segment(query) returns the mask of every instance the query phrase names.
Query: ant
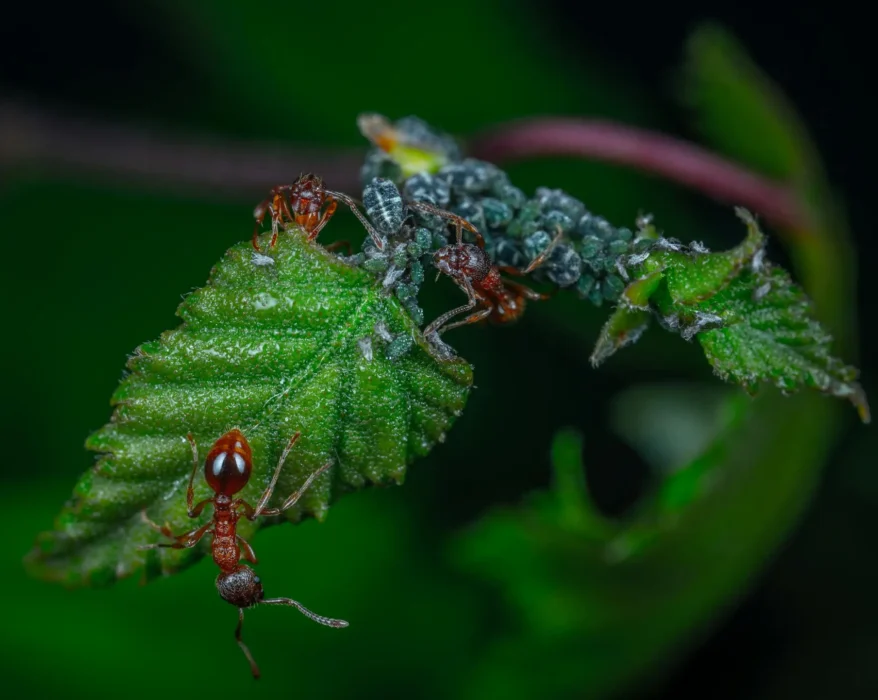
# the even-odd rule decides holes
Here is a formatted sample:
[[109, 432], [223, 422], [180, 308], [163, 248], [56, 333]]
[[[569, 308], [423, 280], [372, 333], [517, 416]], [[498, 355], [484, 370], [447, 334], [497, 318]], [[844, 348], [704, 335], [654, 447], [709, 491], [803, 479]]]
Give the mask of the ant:
[[286, 218], [290, 223], [298, 225], [306, 232], [308, 241], [313, 241], [334, 214], [340, 201], [347, 205], [364, 226], [378, 249], [383, 251], [384, 241], [360, 212], [355, 201], [344, 193], [326, 189], [322, 179], [318, 176], [309, 173], [300, 175], [293, 184], [276, 186], [270, 190], [269, 197], [258, 204], [254, 210], [255, 223], [252, 241], [254, 247], [259, 253], [258, 240], [260, 228], [267, 212], [271, 214], [272, 226], [272, 235], [270, 247], [274, 247], [278, 237], [278, 228]]
[[294, 434], [281, 455], [272, 479], [254, 508], [242, 498], [231, 498], [246, 486], [252, 473], [252, 450], [243, 434], [235, 427], [216, 441], [207, 456], [204, 466], [205, 477], [215, 495], [194, 505], [193, 481], [199, 465], [197, 444], [191, 433], [187, 437], [192, 450], [193, 466], [186, 495], [189, 518], [197, 518], [209, 503], [213, 506], [213, 516], [209, 522], [182, 535], [174, 535], [167, 524], [160, 526], [149, 519], [144, 509], [141, 517], [152, 528], [175, 541], [143, 545], [139, 549], [151, 549], [165, 547], [180, 549], [194, 547], [207, 533], [212, 535], [211, 551], [214, 560], [221, 570], [216, 580], [217, 589], [223, 599], [239, 608], [239, 619], [235, 634], [236, 640], [248, 660], [254, 678], [260, 678], [259, 669], [241, 635], [245, 609], [259, 604], [292, 606], [317, 623], [336, 628], [348, 627], [348, 622], [317, 615], [295, 600], [284, 598], [265, 598], [261, 581], [250, 567], [239, 563], [242, 557], [252, 564], [257, 564], [257, 559], [251, 545], [236, 533], [237, 521], [242, 515], [252, 521], [261, 516], [276, 516], [292, 507], [307, 490], [318, 476], [332, 466], [332, 462], [325, 464], [309, 476], [301, 487], [286, 499], [279, 509], [267, 507], [287, 456], [300, 437], [299, 431]]
[[[433, 261], [439, 273], [448, 275], [468, 295], [468, 303], [444, 313], [430, 323], [424, 331], [424, 336], [429, 338], [434, 332], [438, 335], [450, 329], [488, 319], [494, 323], [503, 324], [515, 321], [524, 313], [526, 300], [546, 300], [552, 295], [539, 293], [522, 284], [501, 278], [500, 272], [520, 276], [528, 274], [545, 262], [561, 235], [560, 230], [548, 247], [523, 270], [508, 266], [496, 266], [485, 250], [484, 237], [471, 225], [465, 227], [476, 235], [476, 244], [463, 243], [461, 226], [457, 225], [457, 242], [440, 248], [433, 253]], [[446, 324], [453, 317], [477, 307], [482, 307], [462, 320]]]

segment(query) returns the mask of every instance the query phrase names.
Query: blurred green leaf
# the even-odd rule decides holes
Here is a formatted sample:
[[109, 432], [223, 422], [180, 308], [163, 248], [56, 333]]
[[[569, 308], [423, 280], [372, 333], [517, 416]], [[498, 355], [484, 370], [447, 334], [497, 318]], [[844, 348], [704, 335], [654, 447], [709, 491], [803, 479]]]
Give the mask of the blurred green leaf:
[[[513, 628], [498, 634], [482, 655], [477, 673], [467, 684], [465, 697], [476, 698], [500, 687], [512, 697], [558, 697], [575, 687], [579, 697], [602, 697], [640, 680], [675, 657], [698, 629], [704, 632], [708, 620], [744, 591], [747, 583], [784, 536], [787, 526], [811, 491], [829, 441], [827, 403], [806, 395], [787, 400], [773, 393], [753, 403], [744, 395], [733, 395], [724, 406], [721, 434], [695, 459], [673, 472], [622, 522], [602, 517], [579, 481], [568, 475], [583, 472], [579, 450], [560, 447], [578, 438], [572, 433], [559, 433], [553, 451], [556, 486], [550, 491], [533, 494], [521, 507], [496, 509], [455, 541], [451, 554], [460, 567], [494, 584], [498, 593], [516, 614]], [[780, 427], [768, 419], [780, 413], [786, 418]]]
[[[159, 537], [139, 517], [144, 508], [155, 521], [169, 523], [175, 532], [189, 528], [184, 495], [192, 458], [184, 435], [192, 432], [203, 456], [218, 437], [235, 425], [242, 428], [254, 449], [254, 475], [241, 496], [255, 502], [266, 485], [283, 448], [296, 430], [303, 434], [283, 470], [274, 498], [279, 503], [327, 460], [336, 463], [286, 515], [295, 522], [307, 514], [323, 519], [334, 495], [374, 483], [402, 482], [408, 463], [428, 453], [463, 409], [472, 377], [470, 365], [462, 361], [437, 362], [416, 327], [396, 299], [385, 294], [367, 273], [348, 266], [295, 233], [282, 235], [272, 259], [255, 255], [248, 242], [234, 246], [214, 269], [207, 285], [188, 296], [177, 312], [185, 324], [138, 348], [128, 362], [129, 373], [112, 398], [116, 408], [111, 422], [90, 437], [86, 446], [104, 455], [79, 481], [72, 500], [58, 516], [55, 531], [42, 535], [28, 562], [36, 574], [72, 585], [109, 583], [149, 563], [147, 574], [173, 572], [195, 561], [205, 550], [162, 550], [145, 553], [136, 548]], [[406, 354], [389, 352], [395, 338], [412, 338]], [[206, 483], [198, 482], [198, 498], [209, 496]], [[242, 522], [244, 536], [258, 526]]]

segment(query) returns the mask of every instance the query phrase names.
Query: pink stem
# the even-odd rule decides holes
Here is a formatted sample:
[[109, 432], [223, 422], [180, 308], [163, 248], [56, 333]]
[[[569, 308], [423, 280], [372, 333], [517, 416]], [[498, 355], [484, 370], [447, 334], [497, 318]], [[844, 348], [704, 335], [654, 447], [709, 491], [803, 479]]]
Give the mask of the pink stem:
[[96, 178], [114, 182], [125, 181], [168, 191], [194, 193], [214, 199], [239, 198], [243, 201], [259, 201], [272, 186], [293, 181], [303, 171], [319, 173], [332, 189], [344, 191], [359, 189], [359, 169], [365, 149], [341, 149], [213, 139], [196, 135], [173, 135], [101, 120], [90, 115], [57, 113], [29, 105], [0, 100], [0, 176], [3, 170], [39, 169], [51, 173], [89, 174]]
[[468, 149], [475, 157], [496, 163], [521, 158], [562, 155], [577, 156], [630, 166], [685, 185], [724, 203], [742, 205], [777, 225], [800, 231], [808, 228], [808, 215], [792, 188], [753, 173], [693, 144], [645, 130], [602, 121], [555, 118], [538, 118], [495, 127], [471, 140]]

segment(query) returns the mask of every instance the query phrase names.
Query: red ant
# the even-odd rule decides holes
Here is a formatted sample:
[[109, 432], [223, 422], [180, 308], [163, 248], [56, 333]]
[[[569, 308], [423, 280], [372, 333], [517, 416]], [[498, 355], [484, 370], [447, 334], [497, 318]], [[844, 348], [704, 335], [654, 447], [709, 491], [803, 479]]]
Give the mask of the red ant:
[[340, 201], [347, 205], [364, 226], [378, 249], [383, 251], [384, 241], [360, 212], [355, 201], [343, 193], [326, 189], [321, 178], [309, 173], [300, 175], [293, 184], [276, 186], [270, 191], [269, 196], [254, 208], [255, 223], [252, 241], [254, 248], [259, 252], [258, 239], [260, 228], [267, 212], [271, 214], [272, 224], [272, 235], [270, 246], [274, 247], [278, 237], [278, 227], [286, 220], [301, 227], [306, 232], [308, 241], [313, 241], [334, 214]]
[[259, 669], [241, 636], [245, 609], [260, 604], [292, 606], [317, 623], [336, 628], [348, 627], [348, 622], [316, 615], [294, 599], [282, 598], [265, 599], [261, 580], [249, 566], [238, 564], [241, 558], [255, 565], [258, 561], [250, 544], [236, 533], [237, 522], [241, 515], [252, 521], [261, 516], [275, 516], [292, 507], [308, 489], [317, 477], [331, 466], [332, 462], [323, 466], [309, 476], [301, 487], [286, 499], [280, 508], [267, 508], [282, 467], [290, 451], [300, 437], [300, 432], [295, 433], [281, 455], [272, 479], [254, 508], [243, 499], [231, 497], [246, 486], [252, 473], [252, 451], [244, 435], [235, 427], [216, 441], [207, 456], [204, 467], [205, 477], [215, 495], [194, 505], [193, 481], [199, 464], [197, 446], [193, 435], [186, 435], [192, 449], [193, 465], [186, 496], [189, 518], [197, 518], [208, 504], [213, 505], [213, 516], [209, 522], [181, 535], [173, 535], [168, 525], [159, 526], [148, 518], [145, 509], [142, 513], [143, 520], [155, 530], [174, 540], [170, 543], [159, 543], [141, 546], [141, 550], [167, 547], [178, 549], [194, 547], [207, 533], [212, 535], [211, 551], [214, 560], [221, 570], [216, 580], [217, 589], [223, 599], [239, 608], [239, 621], [235, 633], [236, 640], [248, 660], [254, 678], [259, 678]]
[[[468, 303], [444, 313], [428, 325], [423, 334], [427, 337], [434, 333], [440, 334], [450, 329], [487, 319], [494, 323], [503, 324], [515, 321], [524, 313], [526, 300], [546, 300], [552, 295], [539, 293], [522, 284], [501, 278], [500, 272], [520, 276], [528, 274], [541, 265], [552, 251], [561, 234], [559, 233], [547, 248], [523, 270], [512, 267], [495, 265], [487, 253], [482, 235], [472, 225], [465, 227], [476, 235], [476, 245], [463, 243], [461, 226], [457, 225], [457, 243], [438, 248], [433, 255], [433, 261], [440, 274], [447, 274], [468, 295]], [[477, 306], [483, 306], [465, 319], [444, 325], [452, 318]]]

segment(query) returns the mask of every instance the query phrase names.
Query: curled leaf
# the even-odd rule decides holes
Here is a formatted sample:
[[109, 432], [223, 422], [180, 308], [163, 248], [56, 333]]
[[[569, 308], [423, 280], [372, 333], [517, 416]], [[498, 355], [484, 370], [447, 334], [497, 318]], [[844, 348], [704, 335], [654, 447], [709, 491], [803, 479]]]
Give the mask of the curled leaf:
[[[72, 498], [57, 518], [55, 530], [41, 535], [27, 562], [36, 575], [74, 585], [109, 583], [147, 564], [147, 575], [173, 572], [195, 561], [205, 550], [137, 550], [159, 536], [141, 521], [141, 511], [176, 531], [192, 528], [183, 498], [193, 460], [185, 435], [194, 434], [202, 460], [215, 440], [234, 425], [242, 428], [254, 450], [254, 473], [241, 497], [256, 502], [291, 435], [300, 430], [303, 436], [288, 458], [274, 496], [278, 504], [323, 463], [335, 462], [286, 516], [294, 522], [307, 515], [323, 518], [336, 495], [372, 484], [401, 483], [409, 463], [428, 452], [444, 435], [465, 404], [472, 378], [471, 367], [463, 361], [439, 362], [434, 358], [414, 322], [396, 298], [384, 293], [367, 272], [352, 268], [293, 232], [283, 235], [271, 256], [255, 254], [249, 244], [234, 245], [213, 271], [207, 285], [188, 296], [177, 311], [184, 324], [137, 349], [128, 362], [129, 373], [113, 396], [113, 419], [88, 439], [87, 447], [102, 454], [95, 466], [80, 479]], [[196, 498], [210, 495], [202, 478], [196, 479]], [[258, 525], [242, 521], [242, 535], [249, 536]]]
[[655, 250], [635, 268], [640, 277], [630, 284], [620, 298], [620, 305], [605, 326], [592, 355], [592, 363], [598, 365], [618, 349], [637, 340], [647, 325], [646, 307], [669, 330], [679, 333], [686, 340], [697, 338], [718, 377], [739, 384], [752, 394], [761, 383], [771, 383], [787, 394], [804, 387], [849, 400], [856, 407], [862, 420], [869, 423], [870, 415], [865, 393], [857, 382], [857, 370], [831, 355], [831, 336], [817, 320], [812, 302], [784, 270], [768, 263], [764, 256], [765, 238], [753, 216], [740, 208], [737, 213], [749, 230], [743, 243], [728, 251], [711, 253], [698, 246], [674, 245], [665, 250]]

